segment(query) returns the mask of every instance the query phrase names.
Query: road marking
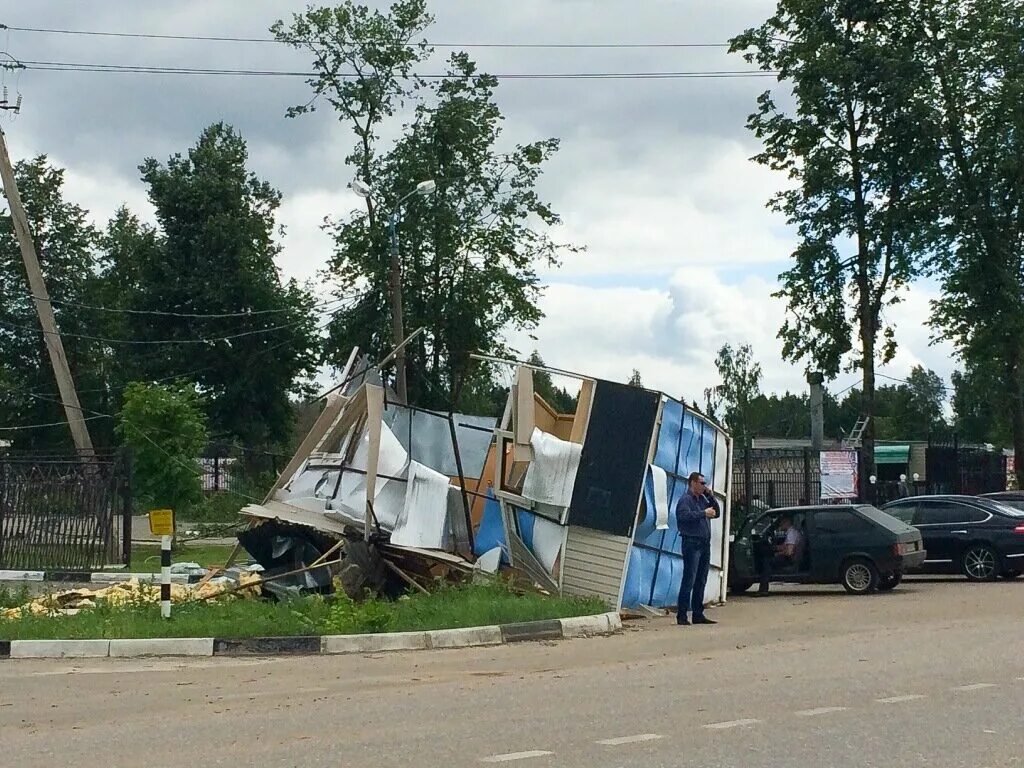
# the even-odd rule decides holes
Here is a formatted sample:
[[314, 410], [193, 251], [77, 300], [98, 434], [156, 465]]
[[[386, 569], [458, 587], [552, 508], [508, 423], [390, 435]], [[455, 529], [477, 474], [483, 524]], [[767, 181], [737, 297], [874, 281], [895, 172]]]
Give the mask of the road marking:
[[755, 719], [738, 719], [740, 720], [727, 721], [708, 724], [702, 726], [707, 729], [712, 729], [721, 730], [757, 724], [762, 721]]
[[600, 740], [595, 743], [607, 746], [616, 746], [658, 740], [664, 738], [662, 735], [649, 733], [644, 734]]
[[534, 750], [532, 751], [527, 751], [497, 755], [492, 756], [480, 759], [482, 763], [500, 763], [520, 760], [540, 757], [552, 755], [553, 753], [548, 751]]
[[794, 712], [797, 716], [810, 717], [848, 710], [846, 707], [822, 707], [818, 708]]
[[926, 696], [915, 694], [910, 695], [905, 695], [876, 699], [876, 703], [889, 704], [899, 703], [923, 699]]
[[997, 687], [996, 684], [988, 683], [977, 683], [954, 687], [950, 690], [963, 692], [980, 690], [995, 687]]

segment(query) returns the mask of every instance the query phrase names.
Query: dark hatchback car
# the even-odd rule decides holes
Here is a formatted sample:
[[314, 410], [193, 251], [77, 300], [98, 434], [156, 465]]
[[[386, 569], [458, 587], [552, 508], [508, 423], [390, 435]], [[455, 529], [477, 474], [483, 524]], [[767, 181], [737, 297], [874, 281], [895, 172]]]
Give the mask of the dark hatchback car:
[[800, 547], [794, 558], [796, 562], [787, 569], [772, 573], [770, 581], [806, 584], [842, 584], [847, 591], [854, 594], [893, 589], [900, 583], [904, 570], [918, 566], [926, 559], [921, 535], [916, 529], [869, 505], [824, 505], [775, 509], [752, 515], [742, 526], [731, 544], [729, 586], [735, 592], [745, 591], [759, 581], [757, 549], [778, 543], [781, 535], [780, 522], [787, 517], [802, 534]]
[[936, 573], [960, 572], [971, 581], [991, 581], [997, 577], [1016, 578], [1024, 568], [1024, 511], [989, 498], [955, 495], [905, 497], [882, 506], [884, 511], [912, 525], [921, 531], [928, 555], [921, 572]]

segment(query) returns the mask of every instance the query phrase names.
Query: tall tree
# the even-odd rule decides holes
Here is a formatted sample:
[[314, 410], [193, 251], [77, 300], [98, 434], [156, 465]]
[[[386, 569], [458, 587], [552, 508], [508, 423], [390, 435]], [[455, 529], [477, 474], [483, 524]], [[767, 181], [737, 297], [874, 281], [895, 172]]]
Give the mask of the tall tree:
[[988, 366], [973, 367], [968, 365], [963, 372], [957, 371], [952, 374], [953, 394], [954, 429], [963, 440], [971, 442], [986, 442], [998, 445], [1009, 445], [1013, 440], [1010, 413], [1002, 404], [999, 381], [992, 376]]
[[[372, 166], [381, 189], [405, 191], [418, 179], [435, 179], [438, 185], [435, 195], [406, 207], [400, 221], [402, 293], [408, 328], [426, 328], [409, 349], [409, 399], [431, 408], [446, 405], [453, 398], [493, 387], [488, 369], [471, 365], [470, 354], [477, 351], [500, 355], [510, 352], [502, 340], [509, 329], [533, 329], [540, 318], [538, 265], [556, 265], [560, 249], [547, 232], [561, 221], [535, 190], [544, 163], [558, 148], [554, 138], [499, 151], [502, 117], [493, 97], [497, 79], [477, 72], [474, 62], [460, 52], [449, 60], [450, 77], [434, 85], [415, 110], [414, 119], [394, 148]], [[341, 296], [363, 288], [365, 293], [353, 309], [339, 313], [331, 327], [329, 350], [337, 357], [354, 344], [380, 354], [389, 343], [388, 261], [369, 244], [379, 239], [384, 223], [358, 212], [334, 223], [336, 250], [329, 271]]]
[[197, 383], [206, 400], [214, 437], [236, 439], [252, 449], [287, 442], [293, 415], [288, 393], [299, 390], [303, 377], [312, 372], [316, 357], [316, 320], [311, 295], [293, 280], [283, 284], [275, 259], [278, 253], [274, 216], [281, 199], [279, 192], [247, 170], [247, 147], [239, 133], [220, 122], [206, 129], [186, 157], [175, 153], [165, 165], [151, 158], [139, 166], [160, 226], [159, 239], [128, 221], [116, 222], [108, 240], [136, 241], [135, 259], [120, 261], [121, 273], [108, 277], [137, 287], [129, 292], [131, 315], [132, 340], [157, 343], [133, 345], [134, 370], [144, 372], [146, 381], [184, 375]]
[[718, 393], [725, 408], [724, 413], [726, 422], [732, 434], [745, 444], [748, 437], [752, 437], [752, 402], [760, 396], [760, 386], [762, 374], [760, 364], [754, 361], [752, 349], [748, 343], [735, 349], [728, 343], [721, 347], [714, 363], [723, 382], [718, 387]]
[[[929, 213], [919, 179], [933, 152], [919, 103], [909, 96], [922, 75], [913, 57], [915, 42], [900, 23], [904, 0], [780, 0], [776, 12], [763, 26], [748, 30], [733, 40], [730, 48], [765, 70], [778, 71], [780, 81], [792, 87], [793, 109], [781, 107], [769, 90], [762, 95], [748, 125], [765, 145], [757, 163], [787, 173], [794, 186], [777, 194], [769, 204], [796, 228], [799, 240], [792, 267], [780, 276], [789, 316], [780, 332], [787, 360], [804, 360], [833, 378], [848, 359], [863, 371], [863, 415], [875, 415], [875, 360], [888, 361], [896, 351], [892, 328], [884, 324], [884, 312], [917, 270], [916, 257], [928, 241]], [[874, 425], [870, 421], [863, 439], [867, 465], [873, 465]]]
[[[88, 212], [64, 197], [64, 170], [55, 166], [44, 156], [16, 163], [15, 173], [34, 242], [82, 406], [86, 410], [95, 446], [110, 447], [112, 426], [95, 417], [96, 401], [94, 390], [100, 385], [102, 364], [106, 351], [102, 343], [91, 337], [101, 336], [93, 315], [84, 305], [94, 304], [97, 296], [98, 234], [88, 221]], [[29, 449], [71, 450], [70, 434], [35, 309], [10, 216], [6, 210], [0, 216], [0, 422], [5, 428], [43, 424], [54, 426], [0, 433], [2, 439], [11, 439], [16, 447]]]
[[935, 215], [945, 223], [946, 248], [936, 262], [944, 294], [936, 303], [932, 323], [944, 337], [954, 341], [969, 370], [991, 379], [991, 391], [1001, 411], [1007, 413], [1017, 460], [1018, 484], [1024, 477], [1024, 399], [1024, 55], [1020, 46], [1024, 35], [1024, 10], [1019, 2], [978, 0], [968, 3], [951, 0], [918, 1], [910, 21], [919, 41], [918, 56], [929, 76], [916, 95], [937, 116], [933, 123], [940, 137], [941, 153], [932, 182], [938, 191]]

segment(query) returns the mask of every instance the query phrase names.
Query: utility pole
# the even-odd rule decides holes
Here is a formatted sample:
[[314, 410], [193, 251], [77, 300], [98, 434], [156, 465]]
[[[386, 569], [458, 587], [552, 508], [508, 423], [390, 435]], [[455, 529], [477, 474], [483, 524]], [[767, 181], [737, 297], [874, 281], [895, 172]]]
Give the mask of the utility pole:
[[811, 435], [811, 448], [818, 453], [822, 450], [824, 439], [823, 384], [824, 378], [821, 372], [808, 372], [807, 379], [810, 389], [809, 403], [810, 407]]
[[[44, 339], [76, 449], [83, 458], [90, 459], [95, 454], [74, 385], [67, 359], [43, 277], [9, 156], [3, 131], [0, 128], [0, 176], [10, 207], [15, 233], [19, 243], [32, 295], [44, 335]], [[0, 102], [0, 109], [17, 111], [21, 98], [15, 107]]]

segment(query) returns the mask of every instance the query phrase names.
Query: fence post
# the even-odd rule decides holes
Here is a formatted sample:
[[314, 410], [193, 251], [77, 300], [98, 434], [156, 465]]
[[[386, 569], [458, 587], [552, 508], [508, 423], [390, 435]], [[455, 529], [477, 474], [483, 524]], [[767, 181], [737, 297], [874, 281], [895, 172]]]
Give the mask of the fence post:
[[746, 517], [749, 518], [752, 513], [752, 444], [752, 439], [748, 433], [744, 437], [744, 474], [745, 504], [745, 509]]
[[213, 492], [216, 492], [220, 490], [219, 482], [220, 476], [219, 453], [215, 453], [213, 461], [214, 465]]
[[811, 466], [811, 449], [805, 447], [804, 452], [804, 465], [803, 469], [804, 489], [804, 502], [809, 505], [815, 503], [812, 499]]
[[124, 565], [129, 567], [131, 559], [132, 539], [132, 493], [133, 463], [130, 449], [125, 449], [122, 453], [122, 459], [123, 475], [121, 484], [122, 506], [122, 547], [121, 558]]

